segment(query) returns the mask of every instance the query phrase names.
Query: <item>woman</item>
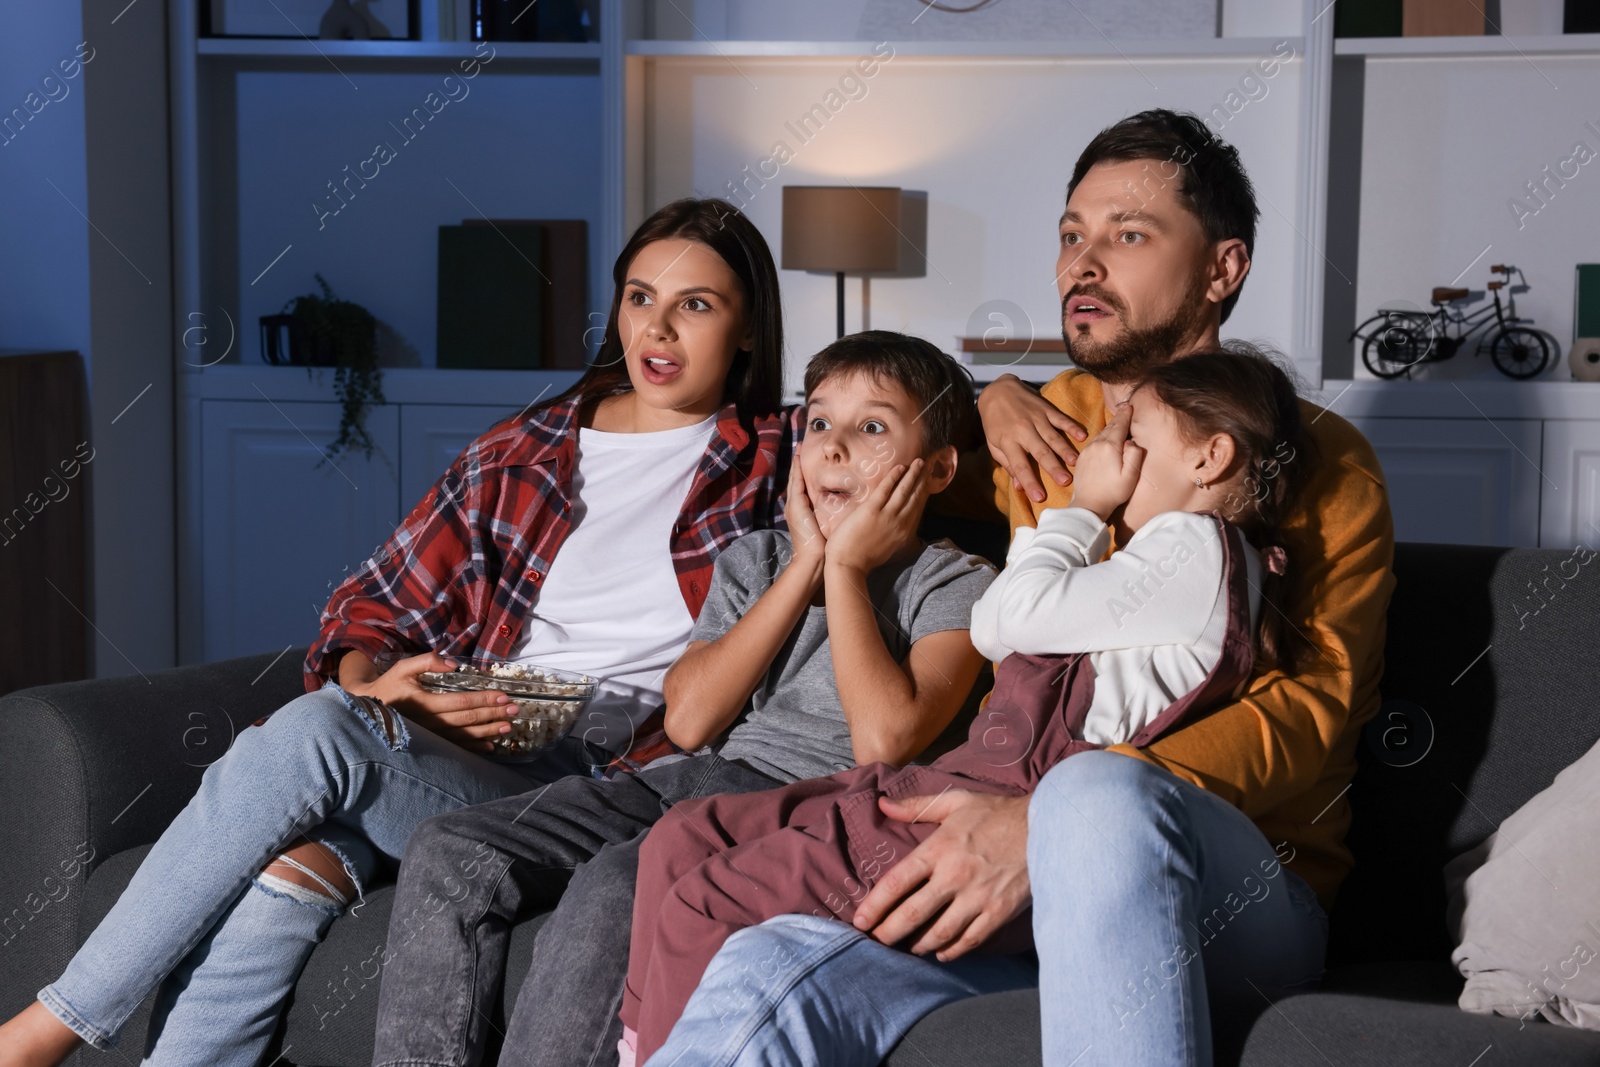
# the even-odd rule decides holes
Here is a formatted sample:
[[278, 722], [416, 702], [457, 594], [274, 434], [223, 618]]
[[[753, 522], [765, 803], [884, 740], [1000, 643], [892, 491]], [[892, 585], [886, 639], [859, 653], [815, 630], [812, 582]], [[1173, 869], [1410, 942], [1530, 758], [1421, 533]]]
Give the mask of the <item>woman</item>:
[[[151, 850], [121, 898], [55, 983], [0, 1030], [0, 1067], [56, 1065], [84, 1041], [105, 1049], [150, 989], [160, 986], [146, 1053], [150, 1064], [257, 1064], [310, 951], [383, 860], [397, 861], [414, 826], [432, 815], [518, 793], [627, 750], [637, 726], [660, 704], [660, 678], [684, 645], [704, 598], [715, 556], [733, 539], [782, 515], [781, 491], [801, 419], [780, 412], [782, 331], [776, 269], [760, 232], [724, 200], [680, 200], [657, 211], [633, 235], [614, 266], [615, 295], [598, 359], [575, 386], [532, 412], [503, 421], [470, 445], [378, 553], [335, 592], [305, 666], [308, 692], [240, 736], [229, 753], [206, 770], [199, 791]], [[515, 712], [504, 694], [434, 694], [420, 688], [420, 673], [504, 659], [579, 669], [605, 679], [580, 730], [531, 764], [495, 763], [483, 757]]]

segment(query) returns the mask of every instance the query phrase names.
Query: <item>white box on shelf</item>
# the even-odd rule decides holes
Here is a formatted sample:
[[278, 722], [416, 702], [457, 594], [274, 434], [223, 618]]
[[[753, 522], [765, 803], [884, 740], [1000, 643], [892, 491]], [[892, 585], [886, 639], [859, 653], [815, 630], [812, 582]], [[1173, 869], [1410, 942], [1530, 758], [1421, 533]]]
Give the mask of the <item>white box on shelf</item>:
[[[211, 36], [253, 36], [305, 38], [319, 39], [322, 19], [332, 6], [341, 5], [342, 0], [210, 0]], [[359, 6], [349, 5], [351, 11], [365, 19], [371, 39], [408, 39], [411, 35], [408, 0], [371, 0]], [[423, 0], [424, 7], [436, 0]]]

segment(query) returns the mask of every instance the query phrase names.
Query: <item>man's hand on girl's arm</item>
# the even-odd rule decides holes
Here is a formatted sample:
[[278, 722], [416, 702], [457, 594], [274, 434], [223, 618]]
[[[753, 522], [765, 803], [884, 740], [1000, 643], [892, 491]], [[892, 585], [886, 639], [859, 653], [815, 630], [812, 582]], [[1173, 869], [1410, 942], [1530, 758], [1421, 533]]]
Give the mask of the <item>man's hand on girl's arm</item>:
[[515, 715], [516, 709], [504, 692], [436, 693], [423, 688], [418, 675], [424, 672], [448, 672], [456, 669], [456, 662], [432, 652], [401, 659], [381, 675], [367, 655], [353, 649], [343, 652], [338, 663], [338, 682], [351, 695], [373, 697], [416, 724], [445, 739], [471, 751], [492, 751], [491, 739], [507, 731], [507, 721]]
[[859, 906], [853, 925], [882, 943], [893, 946], [917, 931], [923, 931], [909, 949], [917, 955], [933, 952], [942, 962], [955, 959], [975, 949], [1023, 911], [1032, 898], [1027, 866], [1028, 796], [1006, 797], [950, 789], [937, 796], [879, 800], [882, 812], [902, 822], [939, 822], [937, 830], [881, 878]]
[[1077, 463], [1078, 449], [1071, 441], [1083, 442], [1088, 435], [1084, 427], [1014, 376], [1007, 373], [986, 386], [979, 394], [977, 404], [989, 451], [995, 463], [1006, 470], [1016, 486], [1035, 502], [1045, 502], [1046, 494], [1037, 472], [1041, 471], [1063, 487], [1073, 482], [1073, 476], [1066, 467]]

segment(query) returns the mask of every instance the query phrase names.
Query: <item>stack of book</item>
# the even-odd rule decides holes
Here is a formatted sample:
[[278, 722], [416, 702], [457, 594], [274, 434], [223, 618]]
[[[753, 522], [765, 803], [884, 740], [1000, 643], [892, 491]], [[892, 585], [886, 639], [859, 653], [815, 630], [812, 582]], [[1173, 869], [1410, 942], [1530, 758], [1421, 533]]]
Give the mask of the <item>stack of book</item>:
[[460, 369], [583, 369], [588, 349], [587, 226], [585, 220], [472, 220], [457, 226], [439, 226], [436, 367]]

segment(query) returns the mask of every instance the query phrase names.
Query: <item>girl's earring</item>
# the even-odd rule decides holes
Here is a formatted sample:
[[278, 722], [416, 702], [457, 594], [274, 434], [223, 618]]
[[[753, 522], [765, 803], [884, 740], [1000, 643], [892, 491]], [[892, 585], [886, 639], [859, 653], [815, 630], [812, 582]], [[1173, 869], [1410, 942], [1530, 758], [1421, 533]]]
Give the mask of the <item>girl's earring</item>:
[[1196, 487], [1202, 488], [1206, 488], [1206, 487], [1199, 476], [1196, 476], [1194, 480]]

